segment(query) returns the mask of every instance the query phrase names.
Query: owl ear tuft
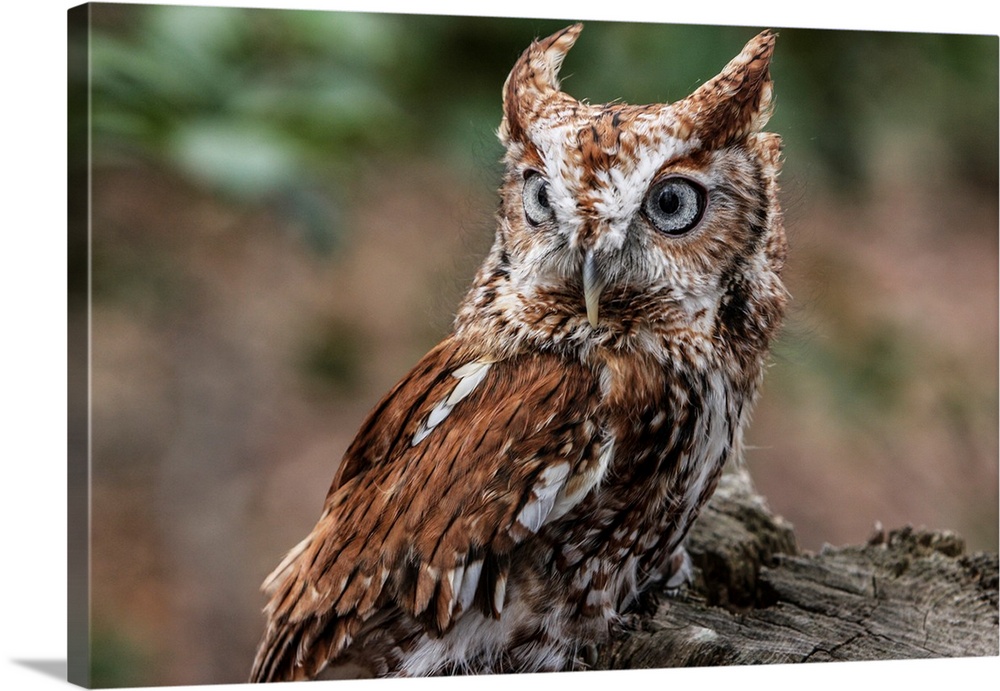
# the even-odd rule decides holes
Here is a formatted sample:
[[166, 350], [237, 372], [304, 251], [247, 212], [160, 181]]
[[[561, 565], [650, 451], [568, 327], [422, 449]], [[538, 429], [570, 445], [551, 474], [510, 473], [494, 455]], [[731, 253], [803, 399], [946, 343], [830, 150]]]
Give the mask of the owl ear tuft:
[[738, 56], [732, 59], [718, 75], [704, 84], [688, 97], [675, 105], [674, 110], [680, 117], [689, 121], [689, 127], [707, 149], [724, 147], [762, 130], [771, 115], [772, 85], [769, 69], [777, 34], [767, 29], [749, 41]]
[[569, 99], [559, 91], [558, 73], [564, 58], [575, 42], [583, 28], [582, 24], [576, 23], [544, 39], [536, 40], [524, 51], [512, 69], [503, 86], [503, 118], [499, 131], [500, 140], [506, 144], [513, 140], [522, 140], [528, 122], [535, 116], [542, 105], [557, 94]]

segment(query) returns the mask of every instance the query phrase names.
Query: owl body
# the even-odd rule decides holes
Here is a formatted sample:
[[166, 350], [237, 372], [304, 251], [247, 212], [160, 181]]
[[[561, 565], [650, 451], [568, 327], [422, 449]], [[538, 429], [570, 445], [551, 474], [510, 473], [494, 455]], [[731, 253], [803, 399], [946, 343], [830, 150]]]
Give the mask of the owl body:
[[682, 541], [730, 458], [737, 458], [771, 340], [780, 323], [787, 295], [779, 278], [786, 250], [777, 193], [780, 139], [761, 132], [770, 108], [772, 33], [760, 34], [716, 77], [683, 101], [665, 105], [589, 105], [558, 90], [557, 69], [582, 28], [578, 24], [528, 47], [504, 85], [504, 116], [499, 133], [507, 151], [495, 242], [457, 314], [454, 332], [427, 355], [372, 411], [345, 454], [317, 525], [266, 580], [268, 626], [253, 669], [252, 681], [313, 678], [328, 666], [354, 661], [383, 676], [571, 669], [582, 648], [606, 641], [614, 625], [643, 592], [657, 585], [680, 587], [688, 573]]

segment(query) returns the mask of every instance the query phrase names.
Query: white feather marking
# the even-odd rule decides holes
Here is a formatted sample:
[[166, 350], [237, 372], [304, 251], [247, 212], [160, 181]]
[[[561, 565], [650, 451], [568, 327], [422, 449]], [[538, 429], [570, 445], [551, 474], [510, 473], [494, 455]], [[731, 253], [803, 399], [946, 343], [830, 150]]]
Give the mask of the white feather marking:
[[415, 434], [411, 442], [411, 446], [415, 446], [427, 436], [433, 428], [428, 427], [426, 423], [422, 423]]
[[487, 373], [489, 369], [489, 363], [483, 363], [481, 366], [460, 377], [456, 376], [459, 380], [458, 384], [447, 399], [447, 404], [452, 407], [467, 396], [480, 383]]
[[451, 375], [459, 381], [448, 397], [438, 403], [429, 413], [426, 420], [420, 424], [411, 441], [411, 446], [415, 446], [425, 438], [445, 419], [459, 402], [468, 396], [485, 377], [492, 363], [488, 361], [474, 361], [456, 369]]
[[556, 497], [564, 485], [569, 472], [569, 463], [564, 462], [548, 467], [539, 474], [538, 482], [533, 486], [531, 496], [519, 513], [516, 521], [533, 533], [537, 532], [545, 523], [549, 516], [556, 501]]
[[452, 374], [452, 376], [458, 379], [463, 379], [475, 374], [484, 368], [489, 367], [491, 362], [483, 360], [478, 360], [466, 364], [456, 369]]
[[452, 597], [456, 598], [464, 576], [465, 567], [461, 563], [454, 568], [449, 570], [447, 577], [449, 581], [451, 589]]
[[574, 476], [562, 486], [549, 515], [549, 520], [555, 520], [563, 516], [575, 506], [596, 486], [600, 483], [614, 456], [614, 438], [609, 436], [603, 443], [600, 450], [597, 463], [590, 466], [582, 473]]
[[294, 561], [297, 560], [310, 544], [313, 538], [313, 534], [310, 534], [289, 551], [275, 569], [266, 578], [261, 587], [264, 592], [269, 592], [275, 587], [276, 583], [291, 566]]
[[457, 597], [462, 610], [465, 611], [469, 609], [474, 598], [478, 588], [480, 575], [483, 564], [483, 560], [479, 559], [466, 565], [462, 581], [457, 591]]
[[494, 600], [494, 608], [497, 615], [501, 614], [503, 610], [506, 593], [506, 574], [502, 574], [498, 576], [495, 585], [493, 602]]
[[453, 596], [448, 598], [447, 605], [447, 619], [450, 621], [455, 608], [457, 602], [455, 597]]
[[428, 428], [431, 429], [437, 426], [450, 412], [454, 404], [449, 404], [448, 401], [442, 401], [431, 411], [425, 423]]
[[657, 413], [650, 422], [649, 426], [651, 430], [656, 431], [661, 427], [666, 418], [665, 412], [661, 410], [657, 412]]

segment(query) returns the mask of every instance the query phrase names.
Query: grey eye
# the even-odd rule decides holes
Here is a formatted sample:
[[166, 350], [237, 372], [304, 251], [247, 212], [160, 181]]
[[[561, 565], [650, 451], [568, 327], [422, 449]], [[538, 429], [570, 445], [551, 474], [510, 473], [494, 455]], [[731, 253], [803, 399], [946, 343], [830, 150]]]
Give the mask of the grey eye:
[[530, 170], [525, 177], [522, 195], [522, 202], [526, 218], [531, 225], [537, 226], [553, 219], [554, 212], [550, 204], [548, 184], [541, 174]]
[[706, 205], [707, 193], [701, 185], [688, 178], [679, 176], [673, 176], [662, 179], [653, 185], [643, 203], [643, 211], [650, 222], [661, 232], [668, 235], [677, 236], [685, 234], [697, 226], [703, 215]]

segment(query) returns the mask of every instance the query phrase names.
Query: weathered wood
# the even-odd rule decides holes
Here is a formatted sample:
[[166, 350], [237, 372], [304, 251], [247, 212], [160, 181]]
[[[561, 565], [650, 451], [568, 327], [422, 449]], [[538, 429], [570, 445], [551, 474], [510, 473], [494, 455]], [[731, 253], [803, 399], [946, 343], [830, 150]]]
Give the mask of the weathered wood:
[[736, 472], [724, 477], [719, 489], [690, 535], [688, 548], [697, 571], [694, 584], [676, 598], [660, 597], [650, 616], [637, 615], [616, 640], [601, 651], [596, 667], [604, 669], [918, 658], [998, 655], [998, 558], [996, 553], [965, 554], [964, 541], [952, 532], [903, 529], [877, 532], [864, 546], [826, 547], [817, 554], [798, 552], [791, 526], [769, 511], [764, 500], [753, 492], [746, 473]]

